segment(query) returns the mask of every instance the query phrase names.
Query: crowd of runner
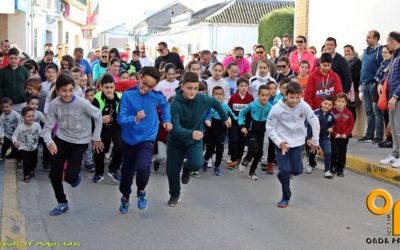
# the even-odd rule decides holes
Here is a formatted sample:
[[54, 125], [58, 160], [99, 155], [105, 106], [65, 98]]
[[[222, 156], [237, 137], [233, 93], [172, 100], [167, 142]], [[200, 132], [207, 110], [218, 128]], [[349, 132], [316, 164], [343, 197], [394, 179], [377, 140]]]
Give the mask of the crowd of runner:
[[[261, 170], [271, 175], [277, 170], [277, 176], [282, 186], [282, 196], [277, 207], [287, 207], [291, 197], [290, 178], [302, 173], [311, 174], [316, 166], [316, 154], [320, 148], [324, 156], [324, 178], [331, 179], [335, 176], [344, 177], [347, 147], [356, 119], [356, 104], [362, 100], [367, 118], [367, 132], [358, 142], [393, 148], [393, 153], [380, 162], [396, 168], [400, 167], [399, 150], [400, 128], [400, 104], [396, 101], [400, 95], [400, 33], [395, 31], [388, 34], [386, 45], [380, 45], [380, 33], [372, 29], [366, 36], [367, 47], [360, 58], [351, 44], [343, 46], [344, 57], [338, 52], [336, 38], [328, 37], [319, 54], [315, 46], [308, 46], [306, 37], [299, 35], [293, 41], [290, 35], [275, 37], [269, 54], [263, 45], [255, 44], [251, 53], [246, 53], [242, 47], [236, 46], [223, 57], [216, 51], [203, 50], [192, 55], [190, 60], [170, 50], [164, 41], [157, 44], [158, 57], [154, 60], [146, 54], [144, 43], [131, 52], [128, 44], [122, 52], [108, 46], [96, 47], [85, 59], [83, 48], [76, 47], [70, 56], [68, 44], [58, 44], [54, 53], [52, 43], [45, 44], [43, 57], [33, 60], [5, 39], [0, 43], [0, 95], [1, 107], [0, 124], [2, 141], [1, 160], [16, 158], [18, 166], [23, 168], [23, 181], [29, 183], [35, 175], [40, 147], [43, 154], [43, 169], [50, 171], [49, 176], [58, 204], [49, 215], [61, 215], [69, 209], [63, 186], [63, 181], [76, 188], [81, 182], [81, 168], [93, 173], [92, 183], [100, 183], [104, 178], [106, 159], [110, 159], [107, 173], [119, 186], [121, 195], [120, 213], [128, 213], [133, 180], [136, 174], [137, 207], [144, 210], [148, 205], [146, 189], [152, 168], [156, 172], [165, 165], [169, 184], [169, 206], [178, 206], [181, 184], [188, 184], [191, 175], [198, 177], [212, 168], [214, 176], [221, 176], [226, 169], [246, 173], [251, 180], [259, 180], [256, 171], [261, 164]], [[308, 163], [303, 165], [304, 151], [308, 157]], [[227, 168], [221, 167], [225, 156]]]

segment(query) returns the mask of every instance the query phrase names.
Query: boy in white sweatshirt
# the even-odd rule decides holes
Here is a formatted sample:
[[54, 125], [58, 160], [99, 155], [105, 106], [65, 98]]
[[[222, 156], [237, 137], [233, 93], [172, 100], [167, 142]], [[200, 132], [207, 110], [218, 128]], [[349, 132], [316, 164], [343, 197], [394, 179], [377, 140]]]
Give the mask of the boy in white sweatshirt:
[[288, 85], [285, 97], [274, 106], [269, 114], [266, 125], [266, 130], [268, 135], [277, 146], [276, 156], [279, 169], [278, 178], [282, 186], [282, 199], [278, 202], [277, 206], [281, 208], [287, 207], [291, 197], [290, 182], [290, 178], [291, 174], [297, 176], [303, 172], [303, 166], [302, 162], [306, 132], [305, 121], [306, 119], [312, 128], [313, 139], [307, 140], [307, 144], [311, 147], [311, 152], [317, 152], [319, 145], [319, 134], [320, 128], [319, 121], [309, 105], [301, 99], [302, 87], [297, 83], [292, 81]]

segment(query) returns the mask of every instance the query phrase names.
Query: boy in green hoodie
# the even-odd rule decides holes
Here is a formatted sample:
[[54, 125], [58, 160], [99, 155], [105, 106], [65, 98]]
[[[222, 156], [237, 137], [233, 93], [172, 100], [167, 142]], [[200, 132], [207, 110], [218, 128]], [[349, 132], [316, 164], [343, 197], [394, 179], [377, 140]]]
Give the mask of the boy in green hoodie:
[[228, 127], [231, 125], [231, 119], [227, 116], [219, 102], [213, 97], [202, 94], [198, 94], [199, 83], [199, 79], [197, 74], [190, 72], [186, 72], [183, 76], [180, 89], [177, 89], [175, 98], [171, 105], [171, 121], [173, 128], [168, 136], [167, 161], [167, 173], [169, 184], [169, 188], [170, 198], [167, 205], [174, 207], [178, 206], [180, 191], [180, 185], [179, 176], [185, 155], [187, 157], [187, 161], [183, 167], [181, 179], [183, 185], [189, 183], [190, 171], [197, 171], [203, 166], [203, 145], [204, 117], [209, 108], [214, 108]]

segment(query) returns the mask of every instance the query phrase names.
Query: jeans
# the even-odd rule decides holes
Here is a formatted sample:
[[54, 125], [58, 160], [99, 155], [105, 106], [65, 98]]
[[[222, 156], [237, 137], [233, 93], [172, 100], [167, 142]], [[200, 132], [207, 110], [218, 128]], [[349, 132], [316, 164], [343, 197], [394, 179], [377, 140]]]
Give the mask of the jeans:
[[96, 173], [98, 175], [103, 175], [105, 166], [104, 165], [104, 159], [105, 153], [109, 151], [111, 143], [113, 141], [114, 149], [112, 159], [108, 168], [110, 173], [115, 173], [120, 168], [122, 157], [122, 153], [121, 128], [118, 126], [111, 126], [109, 127], [103, 126], [101, 134], [101, 139], [104, 144], [104, 150], [98, 153], [94, 151], [94, 157]]
[[36, 150], [30, 151], [20, 150], [19, 153], [22, 159], [23, 165], [23, 170], [24, 176], [30, 175], [30, 174], [34, 173], [37, 163], [38, 153], [38, 149], [34, 149]]
[[121, 179], [119, 189], [123, 196], [129, 200], [129, 197], [132, 191], [131, 188], [133, 181], [134, 176], [136, 172], [136, 180], [137, 192], [145, 190], [149, 180], [152, 157], [154, 150], [154, 142], [150, 141], [144, 141], [140, 143], [135, 145], [129, 145], [123, 142], [122, 144], [123, 154], [123, 161], [121, 171]]
[[[330, 139], [331, 138], [327, 137], [319, 140], [319, 143], [322, 150], [324, 154], [324, 158], [325, 172], [330, 170], [331, 166], [331, 159], [332, 153]], [[310, 151], [308, 152], [309, 160], [309, 165], [311, 166], [315, 166], [315, 156], [316, 154]]]
[[290, 148], [283, 156], [281, 149], [276, 146], [275, 148], [276, 150], [275, 152], [279, 170], [278, 174], [278, 178], [282, 186], [282, 194], [283, 192], [282, 198], [286, 200], [290, 200], [291, 196], [290, 183], [290, 178], [291, 174], [295, 176], [300, 175], [303, 171], [303, 162], [302, 164], [304, 145], [292, 148]]
[[249, 174], [254, 174], [263, 154], [264, 138], [265, 132], [250, 131], [247, 136], [248, 142], [248, 150], [247, 154], [244, 159], [245, 160], [249, 162], [253, 159], [252, 164], [249, 171]]
[[365, 110], [367, 117], [367, 129], [366, 136], [370, 138], [383, 138], [383, 113], [377, 107], [377, 103], [372, 101], [374, 100], [373, 99], [375, 94], [375, 89], [373, 85], [373, 83], [363, 83], [362, 87], [363, 89], [363, 94], [364, 100], [363, 102]]

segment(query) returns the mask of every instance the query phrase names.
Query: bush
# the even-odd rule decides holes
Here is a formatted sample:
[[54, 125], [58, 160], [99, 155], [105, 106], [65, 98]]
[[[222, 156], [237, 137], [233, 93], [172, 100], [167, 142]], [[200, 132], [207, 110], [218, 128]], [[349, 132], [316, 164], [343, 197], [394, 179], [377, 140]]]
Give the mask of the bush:
[[268, 14], [261, 19], [259, 26], [258, 39], [258, 43], [264, 45], [268, 54], [273, 43], [273, 38], [277, 36], [280, 37], [285, 34], [289, 34], [293, 35], [294, 27], [294, 8], [286, 8], [284, 9], [280, 9]]

